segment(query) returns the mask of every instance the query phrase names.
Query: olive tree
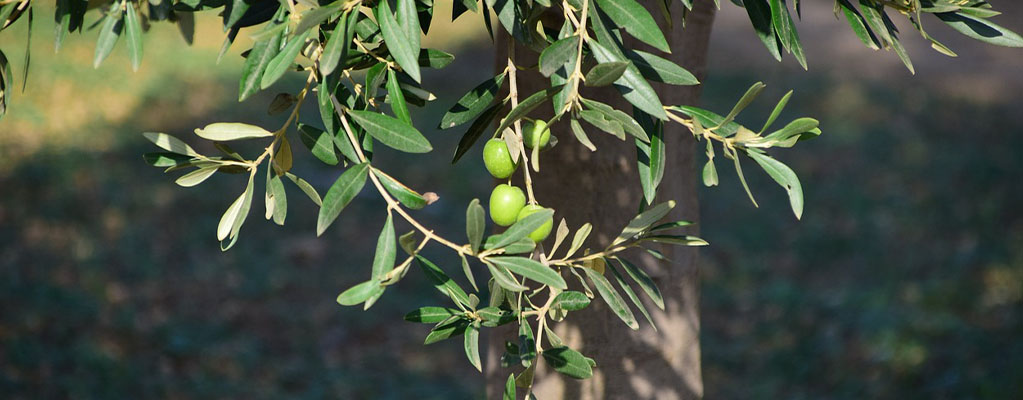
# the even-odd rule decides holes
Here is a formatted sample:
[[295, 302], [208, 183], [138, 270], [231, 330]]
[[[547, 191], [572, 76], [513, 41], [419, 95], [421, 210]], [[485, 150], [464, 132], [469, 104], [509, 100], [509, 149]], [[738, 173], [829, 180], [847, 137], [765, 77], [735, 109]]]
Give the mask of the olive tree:
[[[226, 207], [215, 232], [224, 252], [235, 244], [255, 204], [262, 204], [264, 219], [284, 225], [289, 205], [286, 186], [294, 186], [308, 198], [290, 199], [319, 207], [315, 232], [323, 235], [357, 194], [365, 190], [379, 195], [382, 226], [364, 282], [339, 292], [337, 303], [368, 309], [415, 268], [448, 300], [443, 304], [411, 304], [404, 320], [433, 326], [424, 343], [461, 339], [468, 362], [487, 375], [492, 398], [694, 398], [703, 395], [699, 366], [696, 247], [708, 244], [696, 235], [696, 185], [717, 186], [719, 168], [732, 169], [755, 205], [744, 174], [761, 170], [781, 187], [797, 219], [803, 214], [803, 189], [796, 173], [773, 155], [821, 134], [817, 120], [806, 116], [776, 124], [793, 92], [779, 99], [765, 122], [740, 117], [765, 86], [754, 82], [730, 110], [708, 110], [696, 106], [717, 0], [452, 0], [452, 19], [477, 12], [494, 40], [498, 71], [459, 99], [435, 99], [421, 70], [443, 68], [455, 60], [450, 53], [420, 46], [435, 16], [434, 0], [56, 0], [55, 49], [59, 50], [68, 33], [85, 29], [87, 15], [98, 16], [94, 65], [100, 64], [121, 40], [135, 69], [143, 62], [144, 33], [151, 22], [177, 23], [188, 38], [195, 12], [218, 11], [226, 32], [221, 57], [243, 31], [254, 40], [239, 75], [239, 102], [272, 87], [281, 92], [267, 107], [284, 121], [272, 129], [238, 121], [217, 122], [195, 129], [193, 138], [148, 131], [142, 134], [161, 150], [143, 155], [146, 163], [180, 174], [174, 182], [183, 187], [197, 186], [216, 173], [237, 175], [244, 188]], [[501, 182], [489, 196], [466, 205], [464, 237], [442, 237], [414, 216], [438, 197], [387, 173], [388, 166], [374, 161], [374, 152], [426, 153], [435, 150], [416, 123], [462, 132], [451, 162], [482, 153], [488, 171]], [[940, 53], [956, 55], [923, 29], [936, 20], [971, 38], [996, 45], [1023, 47], [1023, 38], [989, 20], [999, 14], [982, 0], [835, 0], [834, 12], [868, 48], [892, 50], [912, 73], [913, 67], [892, 17], [903, 18]], [[801, 16], [799, 0], [731, 0], [748, 13], [756, 37], [778, 61], [788, 53], [804, 67], [808, 65], [794, 21]], [[294, 158], [310, 156], [337, 169], [337, 180], [328, 188], [315, 188], [292, 167]], [[5, 111], [16, 80], [24, 81], [31, 67], [27, 50], [21, 78], [15, 77], [4, 49], [0, 49], [0, 117]], [[32, 0], [0, 0], [0, 30], [20, 21], [32, 25]], [[408, 108], [435, 101], [453, 104], [439, 121], [413, 121]], [[420, 254], [426, 245], [448, 250], [461, 264], [440, 266]], [[320, 124], [298, 123], [306, 97], [314, 97]], [[261, 141], [263, 151], [246, 155], [230, 147], [236, 141]], [[286, 74], [302, 74], [304, 86], [286, 88], [277, 82]], [[487, 366], [482, 363], [480, 334], [491, 328]], [[212, 141], [216, 154], [200, 154], [189, 141]], [[413, 230], [396, 232], [395, 220], [404, 220]], [[294, 151], [298, 141], [309, 151]]]

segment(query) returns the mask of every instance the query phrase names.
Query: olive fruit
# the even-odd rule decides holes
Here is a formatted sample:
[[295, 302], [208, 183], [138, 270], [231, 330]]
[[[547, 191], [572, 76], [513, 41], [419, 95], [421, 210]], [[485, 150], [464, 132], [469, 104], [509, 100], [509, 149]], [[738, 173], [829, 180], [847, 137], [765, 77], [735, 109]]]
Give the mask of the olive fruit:
[[543, 148], [549, 143], [551, 132], [544, 120], [536, 120], [532, 122], [527, 122], [523, 129], [523, 139], [526, 147], [531, 148], [538, 147]]
[[494, 223], [500, 226], [509, 226], [516, 222], [520, 212], [526, 204], [526, 198], [521, 189], [517, 187], [506, 184], [502, 184], [496, 186], [493, 190], [490, 199], [490, 216]]
[[485, 145], [483, 153], [485, 166], [492, 176], [499, 179], [505, 179], [512, 175], [516, 168], [515, 164], [512, 160], [511, 155], [506, 143], [501, 139], [494, 138], [489, 140]]
[[[539, 243], [549, 236], [552, 230], [553, 224], [553, 217], [551, 217], [542, 225], [527, 236], [535, 242]], [[516, 221], [521, 220], [534, 213], [546, 209], [542, 206], [531, 204], [523, 207], [518, 213]]]

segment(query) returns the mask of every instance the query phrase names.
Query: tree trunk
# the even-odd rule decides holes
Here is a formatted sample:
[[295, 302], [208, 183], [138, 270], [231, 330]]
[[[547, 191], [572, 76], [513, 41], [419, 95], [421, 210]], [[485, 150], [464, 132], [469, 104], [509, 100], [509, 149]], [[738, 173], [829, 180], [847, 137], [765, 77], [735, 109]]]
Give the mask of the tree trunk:
[[[637, 312], [643, 328], [633, 332], [597, 297], [586, 310], [571, 313], [564, 322], [554, 324], [556, 333], [569, 345], [598, 362], [592, 379], [579, 381], [558, 374], [540, 362], [533, 391], [539, 399], [701, 399], [703, 392], [700, 362], [698, 301], [699, 277], [696, 248], [671, 246], [661, 249], [671, 261], [658, 261], [646, 254], [631, 253], [626, 256], [649, 272], [664, 295], [666, 310], [662, 312], [649, 302], [645, 302], [659, 330], [655, 332]], [[575, 140], [566, 123], [552, 130], [561, 144], [541, 154], [541, 173], [533, 175], [537, 199], [542, 205], [556, 210], [555, 219], [565, 218], [573, 230], [589, 220], [594, 224], [594, 234], [587, 245], [591, 248], [603, 248], [637, 212], [642, 196], [636, 165], [636, 151], [630, 138], [626, 143], [595, 129], [587, 130], [598, 151], [591, 152]], [[665, 128], [668, 161], [657, 201], [676, 200], [677, 206], [670, 217], [694, 221], [698, 220], [697, 179], [694, 139], [689, 131], [671, 122]], [[681, 27], [679, 2], [674, 2], [675, 27], [666, 37], [674, 50], [669, 59], [687, 68], [702, 80], [706, 67], [706, 57], [714, 11], [712, 2], [700, 1], [687, 17], [685, 27]], [[499, 366], [505, 340], [515, 337], [515, 332], [496, 330], [489, 336], [487, 365], [488, 399], [500, 398], [509, 370]], [[696, 104], [701, 86], [685, 87], [654, 84], [665, 105]], [[612, 105], [627, 112], [633, 108], [613, 89], [599, 91], [583, 91], [583, 95]], [[518, 81], [519, 93], [525, 96], [548, 86], [549, 82], [536, 73], [522, 73]], [[516, 62], [520, 65], [536, 65], [536, 54], [520, 48]], [[498, 43], [498, 67], [504, 66], [506, 44]]]

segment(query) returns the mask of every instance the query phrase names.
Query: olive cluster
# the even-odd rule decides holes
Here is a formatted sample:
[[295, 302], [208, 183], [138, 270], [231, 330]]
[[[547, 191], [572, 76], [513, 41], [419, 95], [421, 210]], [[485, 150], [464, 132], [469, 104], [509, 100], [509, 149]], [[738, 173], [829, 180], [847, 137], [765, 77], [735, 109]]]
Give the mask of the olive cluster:
[[[492, 192], [489, 203], [490, 215], [495, 224], [506, 227], [544, 208], [537, 204], [527, 204], [527, 199], [521, 188], [507, 183], [496, 185]], [[483, 153], [485, 166], [492, 176], [499, 179], [508, 179], [518, 168], [505, 141], [499, 138], [493, 138], [486, 143]], [[541, 120], [527, 122], [523, 128], [523, 138], [527, 148], [544, 147], [549, 143], [551, 133], [545, 122]], [[540, 242], [549, 236], [553, 226], [553, 217], [530, 234], [529, 238], [536, 242]]]

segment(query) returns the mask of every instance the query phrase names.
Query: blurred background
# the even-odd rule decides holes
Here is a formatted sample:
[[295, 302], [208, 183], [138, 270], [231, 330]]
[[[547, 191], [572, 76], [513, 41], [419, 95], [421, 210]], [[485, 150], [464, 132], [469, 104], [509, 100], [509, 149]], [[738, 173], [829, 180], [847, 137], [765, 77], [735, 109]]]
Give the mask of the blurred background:
[[[156, 23], [147, 37], [141, 71], [132, 74], [123, 42], [98, 70], [91, 67], [96, 31], [69, 37], [59, 55], [53, 54], [53, 21], [42, 13], [36, 20], [27, 92], [14, 92], [9, 112], [0, 123], [0, 393], [9, 398], [482, 398], [482, 379], [464, 359], [460, 342], [420, 345], [429, 327], [400, 321], [408, 304], [435, 305], [442, 301], [415, 273], [368, 311], [337, 306], [335, 295], [368, 276], [369, 252], [384, 217], [374, 196], [359, 197], [321, 239], [314, 235], [316, 207], [290, 187], [289, 222], [284, 228], [262, 220], [256, 205], [235, 248], [222, 254], [215, 239], [215, 223], [245, 184], [235, 176], [217, 176], [204, 185], [226, 188], [224, 193], [176, 187], [173, 177], [143, 163], [141, 154], [155, 149], [138, 133], [157, 130], [187, 138], [192, 129], [211, 122], [236, 120], [276, 127], [284, 118], [267, 116], [266, 107], [277, 92], [298, 90], [301, 77], [292, 76], [242, 104], [236, 102], [243, 38], [216, 64], [223, 35], [218, 18], [208, 13], [198, 19], [194, 45], [187, 47], [174, 26]], [[777, 152], [802, 178], [807, 206], [802, 221], [793, 220], [784, 193], [764, 174], [749, 174], [762, 208], [754, 209], [732, 173], [722, 171], [720, 188], [701, 188], [702, 236], [711, 243], [702, 255], [702, 347], [706, 398], [1019, 398], [1023, 393], [1023, 245], [1023, 112], [1023, 50], [998, 48], [964, 39], [931, 17], [924, 21], [930, 32], [959, 53], [958, 59], [939, 55], [906, 26], [902, 35], [918, 71], [911, 76], [893, 53], [867, 50], [832, 12], [830, 2], [804, 4], [804, 20], [798, 24], [811, 67], [805, 72], [790, 58], [775, 63], [755, 37], [743, 11], [726, 2], [716, 24], [702, 103], [707, 108], [726, 111], [753, 81], [769, 84], [761, 100], [740, 118], [755, 125], [790, 87], [796, 91], [782, 120], [811, 115], [821, 120], [824, 135], [794, 150]], [[436, 17], [428, 45], [457, 54], [455, 63], [425, 79], [440, 99], [414, 116], [439, 153], [451, 151], [462, 132], [431, 129], [455, 98], [490, 75], [493, 55], [478, 16], [466, 16], [451, 25]], [[487, 196], [491, 182], [476, 156], [451, 167], [443, 156], [413, 156], [416, 168], [383, 151], [380, 159], [394, 175], [442, 198], [422, 213], [424, 222], [444, 233], [461, 236], [465, 203]], [[323, 191], [337, 175], [298, 148], [297, 172]], [[0, 42], [20, 77], [26, 24], [19, 22]], [[995, 5], [1007, 15], [993, 21], [1023, 32], [1023, 5], [1002, 1]], [[319, 125], [314, 106], [304, 116]]]

